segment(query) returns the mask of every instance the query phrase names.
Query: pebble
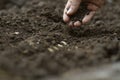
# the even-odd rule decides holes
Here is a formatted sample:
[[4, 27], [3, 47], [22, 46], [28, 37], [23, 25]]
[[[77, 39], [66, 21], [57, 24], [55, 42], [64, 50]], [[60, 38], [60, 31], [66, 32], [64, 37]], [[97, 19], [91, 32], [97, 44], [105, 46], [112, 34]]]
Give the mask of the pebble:
[[107, 0], [108, 3], [113, 3], [113, 0]]

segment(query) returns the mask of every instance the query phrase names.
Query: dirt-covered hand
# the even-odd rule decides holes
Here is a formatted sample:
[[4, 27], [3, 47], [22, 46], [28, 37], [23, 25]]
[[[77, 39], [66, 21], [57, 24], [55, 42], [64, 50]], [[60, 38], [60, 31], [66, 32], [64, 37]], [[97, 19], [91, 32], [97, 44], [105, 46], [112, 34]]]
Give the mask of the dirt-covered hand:
[[[63, 17], [64, 22], [68, 23], [70, 25], [68, 26], [80, 27], [81, 25], [86, 23], [90, 21], [94, 15], [96, 11], [97, 10], [103, 5], [105, 0], [68, 0], [67, 4], [66, 5], [64, 10]], [[82, 3], [84, 3], [88, 5], [86, 6], [89, 11], [90, 9], [90, 11], [89, 15], [85, 15], [81, 22], [78, 20], [73, 22], [75, 23], [71, 24], [71, 16], [75, 15], [75, 14], [78, 10], [81, 4]], [[80, 13], [79, 15], [81, 15]]]

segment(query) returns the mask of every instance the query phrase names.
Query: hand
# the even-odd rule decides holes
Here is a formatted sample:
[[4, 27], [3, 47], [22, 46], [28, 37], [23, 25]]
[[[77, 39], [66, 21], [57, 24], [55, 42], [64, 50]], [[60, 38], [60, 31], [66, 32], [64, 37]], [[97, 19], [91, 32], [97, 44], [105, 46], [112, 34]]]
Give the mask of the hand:
[[103, 5], [104, 1], [105, 0], [68, 0], [68, 1], [65, 7], [63, 17], [64, 22], [68, 23], [70, 27], [71, 26], [73, 26], [69, 23], [71, 22], [71, 17], [70, 16], [75, 14], [79, 8], [81, 3], [83, 2], [88, 4], [87, 8], [91, 11], [89, 14], [90, 15], [87, 15], [83, 18], [82, 23], [80, 21], [76, 21], [72, 24], [76, 27], [80, 27], [81, 25], [86, 23], [90, 21], [94, 15], [96, 11], [97, 10]]

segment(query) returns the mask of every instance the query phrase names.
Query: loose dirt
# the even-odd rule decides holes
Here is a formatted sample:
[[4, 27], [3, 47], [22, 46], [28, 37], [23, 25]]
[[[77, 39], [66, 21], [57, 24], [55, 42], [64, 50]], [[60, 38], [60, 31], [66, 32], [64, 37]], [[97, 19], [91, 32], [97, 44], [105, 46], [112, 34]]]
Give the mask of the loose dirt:
[[65, 1], [63, 0], [28, 0], [21, 8], [16, 5], [7, 4], [6, 9], [1, 10], [0, 13], [0, 78], [4, 80], [40, 80], [40, 79], [52, 76], [57, 76], [61, 75], [70, 70], [74, 70], [74, 69], [78, 68], [82, 70], [110, 63], [114, 63], [118, 61], [120, 61], [120, 19], [120, 7], [120, 1], [118, 0], [110, 4], [106, 4], [106, 6], [99, 11], [97, 13], [93, 20], [88, 24], [83, 26], [80, 28], [69, 29], [67, 25], [62, 21], [62, 15], [64, 7]]

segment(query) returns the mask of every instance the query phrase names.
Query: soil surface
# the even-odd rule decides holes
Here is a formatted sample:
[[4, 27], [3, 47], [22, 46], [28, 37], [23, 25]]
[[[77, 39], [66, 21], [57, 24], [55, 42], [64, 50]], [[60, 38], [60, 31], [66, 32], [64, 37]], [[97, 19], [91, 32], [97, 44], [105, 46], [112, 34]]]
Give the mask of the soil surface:
[[97, 13], [93, 20], [88, 24], [83, 26], [80, 28], [72, 28], [74, 29], [68, 28], [68, 27], [62, 20], [62, 15], [65, 3], [65, 1], [63, 0], [28, 0], [22, 7], [16, 6], [18, 5], [8, 4], [6, 5], [6, 9], [2, 9], [0, 12], [0, 79], [3, 80], [39, 80], [48, 77], [61, 75], [68, 71], [73, 70], [77, 68], [82, 70], [91, 68], [106, 64], [115, 63], [119, 61], [120, 61], [120, 4], [120, 0], [116, 0], [112, 3], [108, 3], [99, 11]]

